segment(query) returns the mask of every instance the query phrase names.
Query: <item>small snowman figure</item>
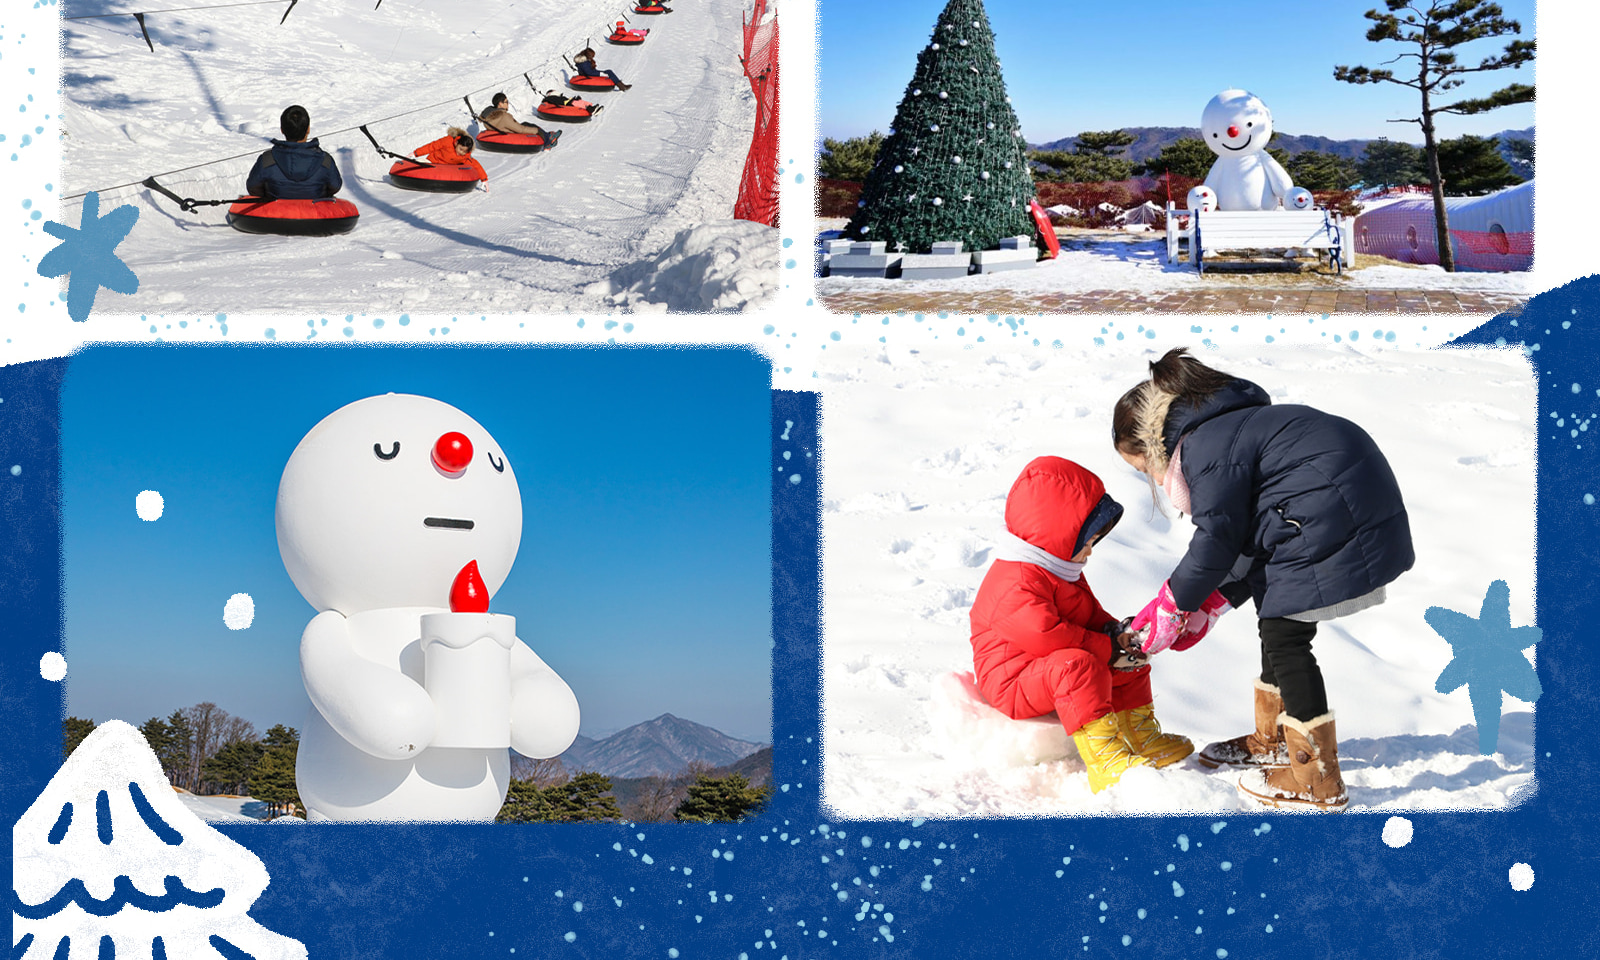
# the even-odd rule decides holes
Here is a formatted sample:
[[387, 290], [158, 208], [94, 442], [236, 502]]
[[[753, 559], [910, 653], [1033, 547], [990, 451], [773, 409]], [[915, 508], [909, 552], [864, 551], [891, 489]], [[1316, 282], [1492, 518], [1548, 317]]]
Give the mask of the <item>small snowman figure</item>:
[[1186, 202], [1187, 209], [1194, 211], [1209, 212], [1217, 209], [1217, 197], [1215, 191], [1204, 184], [1200, 184], [1190, 190], [1187, 195]]
[[1260, 99], [1247, 91], [1232, 89], [1221, 92], [1209, 102], [1203, 111], [1201, 128], [1204, 141], [1218, 157], [1203, 182], [1216, 193], [1218, 211], [1252, 211], [1277, 209], [1280, 201], [1286, 201], [1294, 183], [1285, 169], [1265, 151], [1273, 133], [1271, 113]]
[[[522, 537], [522, 505], [515, 475], [504, 451], [478, 422], [446, 403], [420, 396], [389, 394], [356, 401], [329, 414], [304, 437], [288, 460], [279, 488], [275, 520], [280, 553], [293, 583], [318, 612], [303, 632], [300, 646], [301, 674], [313, 708], [305, 724], [297, 760], [297, 788], [312, 820], [493, 820], [503, 803], [509, 784], [508, 746], [531, 758], [554, 757], [570, 746], [579, 728], [579, 706], [569, 686], [513, 633], [514, 618], [487, 614], [488, 600], [509, 574]], [[502, 653], [467, 674], [459, 663], [448, 678], [428, 677], [436, 636], [455, 617], [466, 632], [450, 646]], [[461, 720], [464, 681], [500, 711], [478, 709], [465, 725]], [[458, 599], [468, 578], [477, 604], [463, 612]]]

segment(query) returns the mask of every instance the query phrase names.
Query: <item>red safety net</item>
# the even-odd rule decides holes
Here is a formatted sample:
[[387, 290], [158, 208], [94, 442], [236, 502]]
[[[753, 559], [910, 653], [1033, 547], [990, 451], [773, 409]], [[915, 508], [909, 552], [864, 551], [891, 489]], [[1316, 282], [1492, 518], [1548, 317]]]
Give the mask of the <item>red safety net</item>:
[[766, 0], [755, 0], [754, 8], [744, 26], [744, 66], [757, 102], [753, 137], [743, 172], [734, 212], [736, 218], [777, 226], [778, 218], [778, 26], [775, 12], [769, 13]]

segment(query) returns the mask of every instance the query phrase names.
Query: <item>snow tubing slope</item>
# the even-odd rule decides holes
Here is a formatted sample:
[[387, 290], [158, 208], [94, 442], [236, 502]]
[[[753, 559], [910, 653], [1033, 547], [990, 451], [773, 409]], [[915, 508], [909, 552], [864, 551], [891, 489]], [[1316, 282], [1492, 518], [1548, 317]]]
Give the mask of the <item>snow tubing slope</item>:
[[1042, 240], [1049, 259], [1054, 259], [1059, 255], [1060, 249], [1059, 241], [1048, 214], [1036, 199], [1030, 202], [1030, 211]]
[[543, 137], [535, 134], [507, 133], [491, 130], [485, 130], [476, 135], [476, 142], [482, 149], [493, 152], [514, 153], [537, 153], [545, 149], [547, 145]]
[[359, 210], [352, 202], [338, 198], [316, 199], [275, 199], [243, 198], [229, 207], [227, 223], [244, 233], [298, 236], [326, 236], [347, 233], [354, 229], [359, 217]]
[[465, 193], [473, 190], [477, 182], [476, 170], [464, 165], [431, 165], [412, 161], [402, 160], [395, 163], [389, 171], [390, 180], [395, 185], [405, 189], [433, 192]]
[[557, 106], [552, 104], [541, 103], [536, 109], [536, 114], [542, 118], [559, 122], [577, 123], [589, 121], [595, 112], [599, 109], [598, 105], [581, 101], [582, 105]]
[[597, 77], [581, 76], [571, 77], [566, 80], [567, 87], [583, 91], [610, 91], [616, 88], [615, 83], [608, 77], [603, 76]]

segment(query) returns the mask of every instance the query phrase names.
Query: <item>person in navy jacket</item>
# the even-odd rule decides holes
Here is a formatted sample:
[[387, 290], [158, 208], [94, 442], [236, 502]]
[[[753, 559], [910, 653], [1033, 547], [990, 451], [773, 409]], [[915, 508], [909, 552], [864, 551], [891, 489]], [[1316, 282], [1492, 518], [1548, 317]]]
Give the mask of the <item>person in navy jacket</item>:
[[1349, 801], [1338, 769], [1334, 726], [1321, 673], [1311, 649], [1318, 623], [1384, 602], [1384, 588], [1415, 563], [1409, 522], [1396, 477], [1372, 438], [1354, 422], [1303, 405], [1275, 404], [1261, 387], [1205, 366], [1179, 347], [1150, 365], [1151, 376], [1120, 398], [1113, 416], [1113, 442], [1124, 459], [1165, 491], [1177, 510], [1192, 517], [1195, 530], [1187, 551], [1155, 598], [1134, 621], [1147, 653], [1193, 645], [1228, 610], [1250, 597], [1257, 607], [1263, 667], [1256, 688], [1256, 732], [1205, 747], [1198, 759], [1205, 765], [1247, 767], [1238, 789], [1247, 798], [1272, 807], [1340, 809]]
[[246, 191], [249, 195], [277, 199], [320, 199], [334, 196], [342, 187], [342, 178], [331, 156], [320, 147], [316, 139], [308, 139], [310, 120], [308, 112], [303, 106], [293, 105], [284, 110], [280, 119], [280, 128], [284, 139], [272, 141], [273, 147], [259, 156], [247, 179]]

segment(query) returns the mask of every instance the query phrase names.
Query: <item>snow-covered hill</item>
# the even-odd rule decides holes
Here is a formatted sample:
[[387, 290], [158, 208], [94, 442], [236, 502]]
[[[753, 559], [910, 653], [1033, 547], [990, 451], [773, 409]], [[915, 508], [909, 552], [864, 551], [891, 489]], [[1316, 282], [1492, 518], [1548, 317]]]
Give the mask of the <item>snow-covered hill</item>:
[[[1110, 414], [1117, 397], [1147, 375], [1146, 363], [1173, 344], [1059, 350], [1046, 357], [983, 347], [914, 350], [889, 344], [875, 353], [830, 351], [824, 384], [824, 805], [840, 817], [1020, 816], [1237, 810], [1236, 774], [1206, 771], [1192, 758], [1168, 769], [1132, 771], [1120, 785], [1094, 796], [1067, 734], [1055, 721], [1011, 722], [960, 691], [959, 675], [972, 669], [968, 613], [1002, 527], [1005, 493], [1028, 460], [1048, 453], [1076, 460], [1098, 473], [1127, 512], [1083, 573], [1110, 612], [1125, 616], [1145, 605], [1184, 552], [1193, 527], [1173, 511], [1156, 512], [1146, 481], [1118, 458], [1110, 443]], [[1467, 693], [1438, 694], [1433, 686], [1453, 651], [1422, 619], [1425, 608], [1439, 605], [1476, 618], [1491, 581], [1509, 582], [1512, 625], [1533, 623], [1536, 394], [1528, 360], [1516, 350], [1403, 352], [1395, 349], [1203, 347], [1199, 332], [1188, 341], [1209, 364], [1262, 385], [1277, 402], [1304, 403], [1347, 417], [1370, 431], [1395, 469], [1410, 515], [1418, 563], [1389, 588], [1388, 603], [1321, 627], [1315, 647], [1337, 718], [1344, 772], [1354, 808], [1504, 807], [1532, 783], [1532, 708], [1508, 697], [1496, 755], [1481, 757]], [[1229, 614], [1195, 649], [1156, 656], [1152, 678], [1157, 714], [1167, 728], [1203, 744], [1248, 732], [1259, 656], [1256, 622], [1249, 608]]]
[[[140, 291], [113, 304], [124, 313], [358, 313], [380, 310], [429, 314], [606, 311], [614, 308], [739, 309], [777, 289], [777, 233], [730, 219], [753, 122], [753, 99], [740, 65], [742, 0], [701, 0], [663, 16], [629, 16], [652, 34], [639, 48], [603, 44], [604, 30], [632, 5], [589, 0], [394, 0], [382, 6], [299, 3], [280, 26], [285, 5], [242, 6], [147, 15], [154, 51], [147, 48], [132, 17], [65, 21], [62, 65], [64, 197], [100, 190], [103, 208], [133, 201], [142, 216], [118, 252], [140, 277]], [[490, 176], [489, 190], [451, 196], [403, 191], [384, 181], [390, 165], [356, 128], [364, 123], [387, 149], [403, 154], [459, 125], [476, 132], [462, 97], [481, 110], [497, 90], [507, 92], [515, 116], [532, 122], [539, 89], [563, 89], [568, 57], [588, 44], [598, 48], [600, 67], [615, 70], [634, 89], [592, 96], [606, 106], [590, 123], [565, 126], [560, 145], [536, 156], [478, 153]], [[352, 234], [327, 239], [247, 236], [226, 226], [223, 206], [188, 214], [137, 184], [152, 175], [181, 196], [217, 200], [238, 195], [254, 158], [278, 132], [278, 115], [290, 102], [307, 106], [322, 147], [334, 155], [362, 219]], [[723, 263], [691, 297], [677, 283], [654, 289], [640, 282], [638, 265], [666, 256], [671, 267], [708, 243], [679, 236], [702, 224], [702, 233], [733, 233], [741, 267]], [[127, 10], [111, 0], [81, 0], [64, 12], [69, 17]], [[77, 201], [67, 201], [66, 219], [75, 223]]]

